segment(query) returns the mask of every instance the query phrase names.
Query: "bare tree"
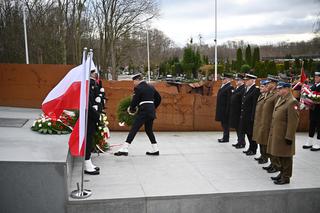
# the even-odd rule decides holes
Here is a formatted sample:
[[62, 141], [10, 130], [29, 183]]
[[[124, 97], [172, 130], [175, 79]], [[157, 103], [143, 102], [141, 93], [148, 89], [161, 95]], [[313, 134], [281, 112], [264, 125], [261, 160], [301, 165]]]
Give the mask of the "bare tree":
[[129, 35], [131, 31], [135, 29], [142, 28], [144, 24], [158, 15], [158, 9], [157, 2], [153, 0], [97, 0], [92, 2], [95, 6], [99, 21], [97, 19], [97, 23], [103, 21], [104, 53], [104, 57], [106, 58], [110, 57], [110, 62], [112, 69], [112, 78], [117, 80], [117, 72], [119, 64], [117, 60], [119, 54], [119, 50], [121, 50], [119, 42], [125, 35]]

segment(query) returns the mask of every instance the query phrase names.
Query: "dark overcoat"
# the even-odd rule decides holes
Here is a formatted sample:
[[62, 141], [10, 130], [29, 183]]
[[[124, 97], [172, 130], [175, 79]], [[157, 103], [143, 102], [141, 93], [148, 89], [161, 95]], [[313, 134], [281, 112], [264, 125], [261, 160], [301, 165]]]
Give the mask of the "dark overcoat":
[[229, 120], [229, 115], [230, 103], [233, 87], [230, 82], [226, 84], [221, 88], [220, 88], [217, 95], [216, 110], [215, 120], [218, 121], [224, 122], [228, 122]]
[[239, 126], [240, 116], [241, 111], [241, 107], [242, 97], [245, 91], [245, 87], [246, 86], [242, 85], [241, 86], [235, 89], [232, 94], [230, 102], [230, 107], [229, 122], [230, 128], [236, 128], [236, 130]]
[[251, 134], [252, 136], [254, 120], [256, 106], [257, 100], [260, 94], [260, 90], [254, 85], [250, 87], [250, 89], [246, 92], [245, 92], [242, 98], [241, 109], [239, 128], [241, 132], [247, 134]]

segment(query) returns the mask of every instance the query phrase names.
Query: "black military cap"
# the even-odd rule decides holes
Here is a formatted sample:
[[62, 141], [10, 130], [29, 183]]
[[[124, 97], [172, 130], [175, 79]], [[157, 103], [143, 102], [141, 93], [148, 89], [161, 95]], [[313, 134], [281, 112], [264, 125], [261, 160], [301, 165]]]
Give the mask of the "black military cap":
[[243, 80], [244, 78], [244, 74], [240, 73], [238, 73], [234, 75], [234, 79], [237, 80]]
[[132, 76], [132, 80], [142, 80], [142, 75], [143, 74], [139, 73], [137, 74], [136, 74]]
[[271, 81], [272, 82], [278, 82], [279, 80], [277, 77], [272, 75], [268, 75], [267, 79]]
[[255, 75], [246, 73], [244, 79], [245, 80], [253, 79], [257, 79], [257, 75], [256, 77]]
[[233, 78], [234, 77], [232, 73], [222, 73], [221, 79], [228, 78]]

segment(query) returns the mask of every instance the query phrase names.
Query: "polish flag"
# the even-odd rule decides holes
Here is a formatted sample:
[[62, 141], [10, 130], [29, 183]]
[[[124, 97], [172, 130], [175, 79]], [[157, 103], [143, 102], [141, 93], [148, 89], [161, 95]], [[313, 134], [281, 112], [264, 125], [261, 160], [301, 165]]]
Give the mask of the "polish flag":
[[68, 74], [58, 83], [48, 95], [45, 99], [42, 104], [42, 109], [44, 113], [48, 116], [52, 118], [59, 118], [64, 110], [79, 110], [79, 117], [69, 139], [69, 145], [70, 153], [74, 156], [83, 156], [84, 154], [85, 135], [86, 123], [86, 111], [88, 100], [88, 93], [89, 71], [89, 66], [91, 66], [91, 70], [96, 69], [96, 68], [91, 58], [85, 61], [85, 54], [83, 54], [83, 59], [82, 64], [70, 70]]

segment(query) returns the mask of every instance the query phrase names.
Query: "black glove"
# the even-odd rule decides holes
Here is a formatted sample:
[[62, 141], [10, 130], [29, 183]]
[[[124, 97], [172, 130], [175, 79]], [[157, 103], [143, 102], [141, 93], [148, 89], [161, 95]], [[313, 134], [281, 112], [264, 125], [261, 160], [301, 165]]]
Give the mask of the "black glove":
[[292, 141], [287, 139], [285, 139], [287, 145], [292, 145]]

